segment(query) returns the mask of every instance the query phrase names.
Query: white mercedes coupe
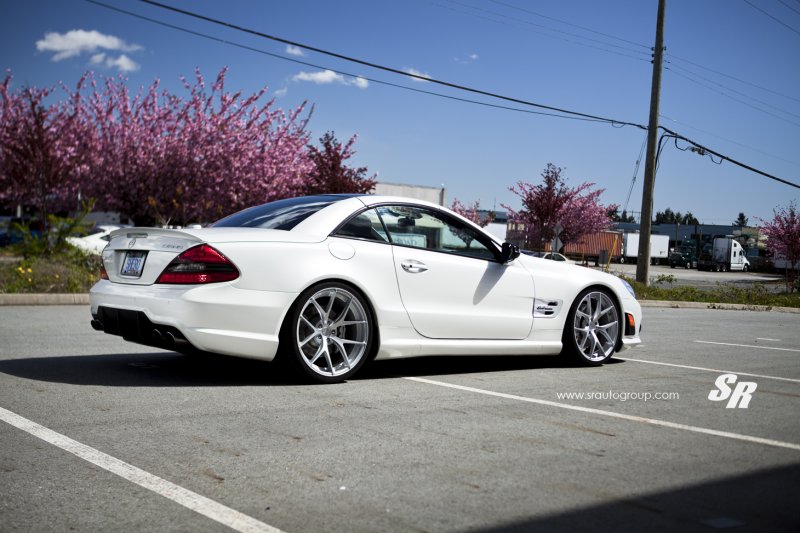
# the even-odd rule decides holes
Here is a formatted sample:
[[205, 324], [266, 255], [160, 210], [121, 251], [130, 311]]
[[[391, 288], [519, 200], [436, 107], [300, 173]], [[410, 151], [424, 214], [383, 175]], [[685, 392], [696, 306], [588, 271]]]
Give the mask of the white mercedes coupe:
[[639, 344], [642, 315], [631, 286], [620, 278], [587, 268], [518, 254], [517, 246], [499, 242], [475, 224], [438, 205], [406, 198], [368, 195], [322, 195], [281, 200], [243, 210], [202, 229], [125, 228], [114, 231], [103, 253], [101, 279], [91, 290], [92, 327], [134, 342], [182, 352], [199, 351], [288, 363], [306, 379], [330, 384], [351, 378], [368, 360], [429, 355], [556, 355], [562, 353], [587, 366], [600, 365], [617, 351]]

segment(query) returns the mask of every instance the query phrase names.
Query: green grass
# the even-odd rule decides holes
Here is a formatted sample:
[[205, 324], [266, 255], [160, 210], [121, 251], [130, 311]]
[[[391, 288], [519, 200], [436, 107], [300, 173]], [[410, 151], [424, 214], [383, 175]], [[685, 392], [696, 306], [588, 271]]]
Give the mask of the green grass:
[[643, 284], [627, 278], [625, 279], [633, 286], [638, 300], [653, 300], [722, 303], [776, 307], [789, 307], [800, 308], [800, 293], [775, 292], [762, 283], [756, 283], [748, 287], [741, 287], [719, 284], [715, 287], [704, 289], [688, 286], [672, 286], [675, 277], [669, 276], [659, 276], [658, 278], [654, 278], [649, 286]]

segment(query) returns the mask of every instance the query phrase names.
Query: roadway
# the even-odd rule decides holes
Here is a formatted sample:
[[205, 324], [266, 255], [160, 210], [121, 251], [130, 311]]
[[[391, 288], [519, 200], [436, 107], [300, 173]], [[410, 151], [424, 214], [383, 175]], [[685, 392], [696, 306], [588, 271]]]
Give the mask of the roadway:
[[[731, 527], [741, 530], [800, 531], [796, 499], [800, 484], [800, 315], [738, 311], [644, 308], [644, 344], [601, 368], [563, 366], [556, 358], [455, 357], [376, 362], [357, 379], [340, 385], [310, 386], [291, 382], [266, 363], [228, 358], [200, 359], [133, 345], [90, 329], [87, 306], [0, 307], [0, 531], [292, 531], [461, 531], [596, 530], [701, 531]], [[722, 373], [733, 373], [744, 389], [737, 407], [708, 399]]]

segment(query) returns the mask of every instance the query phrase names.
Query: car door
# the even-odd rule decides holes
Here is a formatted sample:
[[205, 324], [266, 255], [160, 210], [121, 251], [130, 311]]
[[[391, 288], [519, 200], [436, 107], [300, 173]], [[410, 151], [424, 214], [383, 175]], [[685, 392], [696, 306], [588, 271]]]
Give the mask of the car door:
[[392, 244], [396, 274], [402, 302], [415, 329], [423, 336], [438, 339], [525, 339], [531, 330], [534, 293], [533, 278], [517, 260], [507, 264], [498, 263], [496, 247], [489, 238], [456, 218], [435, 209], [401, 205], [390, 205], [377, 208]]

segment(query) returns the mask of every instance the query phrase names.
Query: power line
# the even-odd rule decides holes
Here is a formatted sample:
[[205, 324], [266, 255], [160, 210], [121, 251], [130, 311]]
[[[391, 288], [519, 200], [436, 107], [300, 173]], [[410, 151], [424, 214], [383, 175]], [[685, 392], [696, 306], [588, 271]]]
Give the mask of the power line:
[[631, 183], [624, 205], [623, 209], [623, 213], [627, 211], [628, 204], [634, 188], [643, 154], [646, 146], [647, 139], [647, 135], [645, 134], [640, 150], [639, 154], [636, 161], [633, 175]]
[[800, 115], [775, 106], [769, 103], [747, 94], [722, 84], [682, 66], [670, 63], [671, 67], [667, 67], [667, 69], [671, 70], [676, 68], [682, 70], [686, 73], [701, 79], [726, 90], [730, 91], [759, 103], [760, 104], [768, 107], [785, 114], [794, 116], [800, 120]]
[[770, 18], [781, 25], [787, 28], [796, 34], [800, 35], [800, 31], [790, 26], [771, 14], [750, 2], [749, 0], [742, 0], [747, 4]]
[[796, 183], [786, 180], [762, 171], [724, 155], [698, 143], [663, 126], [658, 127], [663, 130], [675, 138], [686, 142], [693, 145], [694, 149], [690, 149], [700, 155], [714, 155], [720, 158], [721, 161], [727, 161], [733, 164], [771, 179], [790, 186], [796, 188], [800, 189], [800, 185]]
[[[631, 44], [635, 46], [647, 49], [649, 54], [650, 48], [643, 44], [632, 41], [613, 35], [575, 24], [524, 8], [498, 0], [489, 0], [494, 3], [557, 22], [612, 39]], [[671, 54], [668, 55], [677, 60], [685, 62], [694, 66], [761, 90], [769, 92], [778, 96], [800, 102], [800, 99], [748, 81], [730, 75], [702, 65], [687, 59]], [[785, 113], [800, 117], [795, 114], [773, 106], [754, 97], [745, 94], [720, 84], [682, 67], [667, 60], [664, 63], [670, 63], [679, 68], [684, 68], [685, 71], [705, 80], [757, 101], [762, 104]], [[529, 22], [524, 20], [517, 19], [495, 12], [468, 5], [456, 0], [445, 0], [447, 1], [506, 18], [513, 20], [519, 20], [524, 23], [545, 28], [547, 27]], [[579, 42], [571, 41], [563, 39], [569, 42], [606, 52], [615, 54], [633, 59], [645, 61], [645, 59], [594, 46]], [[500, 24], [506, 23], [485, 17], [479, 17]], [[609, 43], [603, 43], [602, 41], [592, 40], [593, 42], [597, 42], [609, 46], [614, 46]], [[479, 16], [474, 14], [461, 11], [457, 11], [472, 16]], [[586, 38], [579, 35], [568, 33], [568, 35], [573, 35], [579, 38]], [[634, 52], [633, 50], [622, 47], [623, 50]], [[779, 0], [783, 4], [783, 0]], [[646, 61], [650, 61], [649, 57]]]
[[777, 0], [784, 6], [798, 14], [800, 14], [800, 10], [797, 9], [793, 7], [787, 3], [783, 0]]
[[[450, 3], [494, 16], [503, 18], [515, 22], [521, 23], [539, 29], [522, 28], [562, 40], [566, 42], [640, 61], [645, 61], [649, 62], [649, 52], [644, 52], [626, 46], [610, 43], [578, 34], [553, 28], [526, 20], [513, 17], [498, 12], [485, 9], [455, 0], [444, 0]], [[456, 9], [450, 6], [434, 3], [434, 5], [462, 14], [479, 18], [503, 25], [509, 25], [505, 22], [470, 12]], [[629, 53], [623, 53], [616, 50], [611, 50], [602, 47], [573, 40], [558, 36], [554, 36], [542, 32], [551, 32], [566, 35], [578, 39], [582, 39], [605, 46], [616, 48]], [[629, 54], [643, 54], [647, 55], [647, 59]]]
[[[771, 93], [784, 98], [800, 102], [800, 98], [788, 95], [763, 86], [744, 80], [697, 63], [691, 60], [670, 54], [667, 54], [673, 58], [688, 63], [694, 66], [733, 80]], [[670, 61], [666, 61], [667, 63], [671, 63]]]
[[712, 132], [702, 129], [687, 123], [665, 115], [660, 114], [660, 117], [669, 121], [711, 136], [761, 154], [800, 167], [800, 162], [787, 159], [782, 157], [739, 142], [716, 134]]
[[650, 46], [636, 42], [623, 38], [602, 32], [566, 21], [549, 16], [524, 8], [498, 0], [490, 0], [494, 3], [550, 20], [557, 22], [589, 32], [626, 43], [649, 50], [651, 50]]
[[607, 124], [607, 120], [602, 120], [522, 109], [458, 97], [389, 82], [328, 67], [301, 60], [280, 55], [257, 48], [207, 34], [162, 21], [94, 0], [86, 0], [87, 2], [130, 16], [165, 27], [223, 44], [290, 62], [318, 69], [327, 70], [345, 76], [363, 79], [373, 83], [461, 102], [493, 108], [542, 116]]
[[667, 66], [665, 69], [670, 71], [679, 76], [689, 81], [704, 87], [746, 106], [798, 127], [800, 127], [800, 123], [788, 119], [782, 116], [760, 108], [738, 98], [732, 96], [726, 93], [708, 86]]
[[[456, 89], [515, 103], [570, 115], [602, 121], [612, 124], [644, 128], [644, 126], [630, 122], [584, 113], [569, 110], [502, 95], [488, 91], [473, 88], [412, 73], [345, 55], [258, 31], [182, 9], [170, 6], [151, 0], [138, 0], [144, 3], [193, 18], [285, 44], [294, 46], [372, 68]], [[99, 5], [105, 5], [95, 0], [86, 0]]]
[[[165, 5], [151, 0], [140, 0], [141, 2], [234, 29], [286, 44], [295, 46], [345, 60], [408, 77], [415, 78], [449, 87], [556, 112], [571, 116], [620, 126], [631, 126], [646, 130], [647, 128], [639, 124], [602, 117], [534, 103], [456, 84], [413, 74], [317, 48], [311, 46], [240, 27], [233, 24]], [[796, 188], [800, 188], [797, 184], [769, 174], [699, 144], [660, 125], [659, 128], [693, 145], [701, 155], [711, 154], [755, 173]], [[95, 0], [86, 0], [87, 2], [192, 34], [210, 38], [216, 41], [251, 50], [271, 56], [287, 60], [288, 58], [214, 37], [142, 16]], [[370, 80], [383, 84], [457, 100], [493, 107], [510, 108], [468, 100], [417, 89], [410, 88], [377, 80]], [[309, 63], [291, 59], [291, 61], [319, 68], [324, 68]], [[349, 76], [358, 77], [369, 80], [369, 78], [345, 74]], [[564, 118], [569, 118], [562, 115], [552, 115]]]

